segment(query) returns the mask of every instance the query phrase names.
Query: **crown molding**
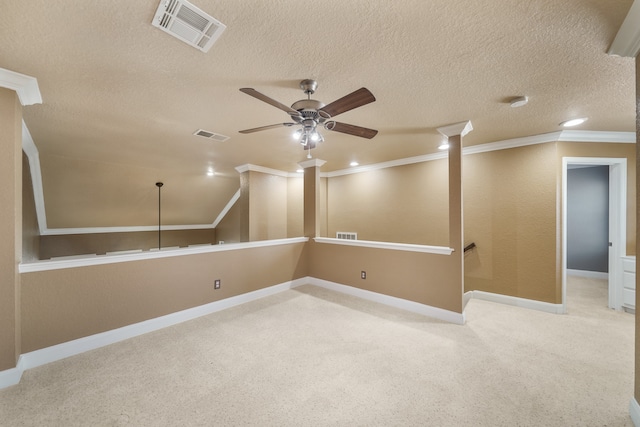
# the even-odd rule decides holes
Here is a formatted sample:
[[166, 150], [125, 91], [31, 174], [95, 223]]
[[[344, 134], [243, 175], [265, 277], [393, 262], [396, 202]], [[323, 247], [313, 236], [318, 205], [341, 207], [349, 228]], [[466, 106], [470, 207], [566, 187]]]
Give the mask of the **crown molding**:
[[626, 57], [636, 57], [640, 51], [640, 1], [634, 1], [613, 42], [607, 54], [612, 55]]
[[29, 76], [5, 69], [0, 68], [0, 87], [7, 88], [15, 91], [18, 95], [21, 105], [25, 106], [42, 103], [42, 99], [36, 78]]
[[321, 173], [321, 177], [326, 178], [330, 178], [345, 175], [367, 172], [381, 169], [418, 163], [447, 158], [448, 155], [445, 151], [436, 153], [394, 160], [390, 161], [367, 165], [360, 166], [352, 168], [323, 173]]
[[235, 169], [240, 173], [251, 171], [257, 172], [274, 175], [276, 176], [289, 177], [289, 173], [275, 169], [260, 166], [251, 164], [244, 164], [246, 165], [237, 166]]
[[459, 135], [463, 137], [474, 129], [473, 128], [471, 121], [465, 121], [463, 122], [457, 123], [437, 128], [437, 131], [446, 137], [450, 137], [454, 136]]
[[298, 165], [304, 169], [311, 167], [322, 167], [326, 162], [325, 160], [317, 159], [312, 159], [302, 162], [298, 163]]
[[602, 131], [589, 131], [567, 130], [562, 130], [557, 141], [562, 142], [586, 142], [609, 143], [636, 143], [636, 132], [624, 132]]

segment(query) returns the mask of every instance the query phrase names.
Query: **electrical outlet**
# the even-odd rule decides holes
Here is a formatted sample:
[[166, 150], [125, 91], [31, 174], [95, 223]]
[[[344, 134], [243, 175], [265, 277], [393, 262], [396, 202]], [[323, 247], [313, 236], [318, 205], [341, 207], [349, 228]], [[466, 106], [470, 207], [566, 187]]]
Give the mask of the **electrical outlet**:
[[366, 271], [361, 271], [361, 279], [366, 279]]
[[214, 288], [215, 290], [220, 289], [221, 285], [221, 281], [220, 279], [216, 279], [214, 282]]

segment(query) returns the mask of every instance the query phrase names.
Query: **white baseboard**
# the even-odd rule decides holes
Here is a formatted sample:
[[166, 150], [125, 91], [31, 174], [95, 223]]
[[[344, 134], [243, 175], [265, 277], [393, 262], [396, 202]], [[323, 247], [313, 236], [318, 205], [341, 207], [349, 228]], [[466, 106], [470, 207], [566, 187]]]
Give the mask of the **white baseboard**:
[[24, 354], [20, 356], [17, 366], [8, 370], [0, 371], [0, 389], [18, 384], [24, 371], [36, 367], [108, 345], [174, 325], [285, 291], [306, 284], [314, 285], [424, 315], [457, 324], [464, 324], [464, 314], [457, 313], [442, 309], [402, 299], [310, 277], [305, 277], [280, 284], [178, 312], [97, 334], [81, 338]]
[[21, 355], [17, 367], [0, 372], [0, 389], [18, 384], [24, 371], [36, 367], [118, 342], [210, 314], [248, 302], [259, 299], [308, 283], [307, 278], [302, 278], [243, 294], [207, 304], [134, 324], [41, 349]]
[[582, 270], [566, 269], [567, 275], [589, 278], [598, 279], [607, 279], [609, 278], [609, 274], [604, 272], [599, 272]]
[[629, 413], [633, 423], [635, 427], [640, 427], [640, 406], [635, 398], [632, 398], [630, 402], [629, 409]]
[[463, 298], [463, 309], [464, 309], [473, 296], [473, 291], [468, 291], [464, 293]]
[[22, 375], [25, 369], [23, 356], [20, 356], [16, 367], [6, 370], [0, 371], [0, 389], [2, 389], [19, 383]]
[[465, 293], [465, 298], [467, 294], [471, 294], [471, 298], [481, 299], [482, 300], [531, 309], [556, 314], [564, 314], [564, 309], [562, 304], [556, 304], [510, 296], [475, 290]]
[[307, 277], [308, 283], [313, 285], [375, 302], [431, 317], [448, 322], [461, 325], [465, 323], [464, 313], [458, 313], [427, 305], [395, 297], [377, 293], [312, 277]]

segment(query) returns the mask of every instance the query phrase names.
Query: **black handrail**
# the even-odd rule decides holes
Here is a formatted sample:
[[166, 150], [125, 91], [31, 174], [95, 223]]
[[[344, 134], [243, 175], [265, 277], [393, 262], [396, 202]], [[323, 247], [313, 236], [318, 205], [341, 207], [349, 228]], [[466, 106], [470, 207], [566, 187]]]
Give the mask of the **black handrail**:
[[464, 251], [465, 253], [470, 250], [476, 247], [476, 246], [475, 242], [473, 242], [468, 245], [464, 247]]

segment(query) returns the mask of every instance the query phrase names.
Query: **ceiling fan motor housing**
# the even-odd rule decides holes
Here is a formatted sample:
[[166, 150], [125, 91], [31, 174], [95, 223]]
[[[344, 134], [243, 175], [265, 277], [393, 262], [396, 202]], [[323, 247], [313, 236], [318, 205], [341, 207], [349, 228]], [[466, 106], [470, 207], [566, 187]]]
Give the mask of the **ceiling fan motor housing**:
[[318, 85], [316, 80], [311, 79], [305, 79], [300, 82], [300, 87], [303, 91], [305, 94], [309, 95], [313, 94], [316, 90]]

